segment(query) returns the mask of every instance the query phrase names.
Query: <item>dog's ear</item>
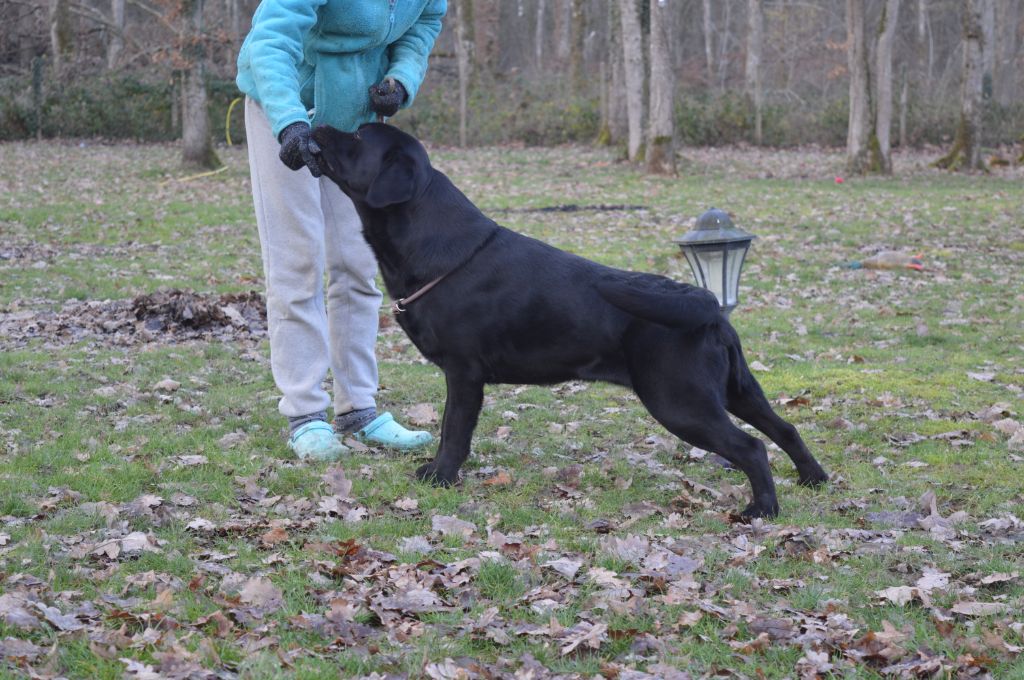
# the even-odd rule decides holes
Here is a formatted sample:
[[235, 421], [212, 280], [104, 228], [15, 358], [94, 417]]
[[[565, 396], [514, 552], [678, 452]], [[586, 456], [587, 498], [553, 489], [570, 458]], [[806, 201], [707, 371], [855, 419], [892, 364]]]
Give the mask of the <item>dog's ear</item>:
[[384, 158], [381, 169], [370, 185], [365, 198], [367, 204], [373, 208], [382, 208], [410, 200], [415, 195], [415, 175], [414, 160], [405, 152], [398, 150], [394, 150], [387, 153]]

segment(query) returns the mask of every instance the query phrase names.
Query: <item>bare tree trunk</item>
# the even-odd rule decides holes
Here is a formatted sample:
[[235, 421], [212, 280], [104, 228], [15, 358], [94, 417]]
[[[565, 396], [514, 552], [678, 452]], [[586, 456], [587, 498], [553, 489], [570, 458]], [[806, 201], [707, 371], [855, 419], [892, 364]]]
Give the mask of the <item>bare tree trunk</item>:
[[640, 161], [644, 132], [643, 128], [644, 108], [643, 94], [644, 88], [644, 64], [640, 18], [636, 0], [619, 0], [624, 61], [625, 88], [624, 95], [627, 104], [628, 124], [628, 136], [627, 151], [629, 160], [635, 162]]
[[629, 128], [626, 98], [622, 94], [626, 91], [625, 78], [625, 66], [622, 36], [622, 23], [620, 17], [620, 8], [618, 2], [608, 2], [609, 39], [608, 46], [610, 69], [610, 86], [608, 100], [608, 127], [610, 143], [627, 137]]
[[964, 0], [962, 33], [963, 53], [961, 91], [961, 116], [951, 152], [936, 162], [936, 166], [951, 169], [986, 169], [981, 153], [983, 91], [984, 39], [982, 24], [986, 0]]
[[544, 56], [544, 49], [545, 33], [544, 29], [547, 24], [546, 15], [546, 0], [538, 0], [537, 9], [535, 30], [534, 43], [536, 66], [539, 72], [543, 72], [545, 67], [543, 60]]
[[763, 142], [763, 89], [761, 65], [763, 41], [763, 7], [762, 0], [748, 0], [748, 24], [745, 73], [747, 95], [754, 105], [755, 125], [754, 143], [760, 146]]
[[234, 58], [240, 45], [241, 35], [241, 15], [240, 0], [226, 0], [227, 5], [228, 23], [228, 28], [230, 44], [229, 54]]
[[66, 65], [66, 60], [71, 51], [73, 36], [71, 21], [70, 8], [68, 0], [49, 0], [49, 18], [51, 50], [54, 70], [58, 77], [64, 72]]
[[609, 145], [612, 141], [610, 129], [610, 107], [611, 91], [610, 93], [611, 80], [608, 71], [608, 64], [603, 58], [599, 64], [599, 102], [600, 124], [596, 143], [600, 145]]
[[183, 5], [183, 14], [182, 21], [186, 22], [184, 51], [188, 65], [184, 73], [183, 104], [184, 112], [182, 122], [183, 164], [211, 169], [219, 166], [220, 162], [213, 149], [208, 111], [207, 94], [205, 80], [205, 50], [203, 46], [203, 0], [186, 0]]
[[571, 0], [571, 28], [570, 71], [572, 88], [574, 93], [582, 93], [586, 88], [584, 69], [586, 17], [584, 10], [584, 0]]
[[982, 4], [982, 19], [981, 23], [983, 44], [982, 57], [983, 101], [991, 101], [994, 95], [995, 81], [995, 61], [996, 51], [995, 4], [996, 0], [985, 0]]
[[[907, 98], [907, 108], [912, 100], [918, 106], [924, 107], [926, 99], [931, 93], [927, 80], [928, 58], [928, 42], [927, 9], [926, 0], [918, 0], [917, 5], [915, 38], [908, 62], [904, 70], [904, 93]], [[920, 125], [912, 129], [908, 127], [905, 140], [901, 136], [901, 145], [915, 143], [920, 135]]]
[[171, 116], [170, 128], [172, 132], [180, 132], [181, 128], [181, 120], [184, 107], [184, 98], [182, 94], [183, 88], [183, 74], [180, 70], [176, 69], [172, 71], [171, 82], [172, 83], [170, 112]]
[[672, 73], [672, 63], [670, 31], [670, 11], [662, 0], [650, 0], [649, 7], [650, 15], [650, 75], [649, 86], [650, 106], [649, 141], [646, 156], [646, 171], [652, 174], [676, 174], [673, 110], [675, 80]]
[[726, 87], [730, 62], [728, 57], [732, 42], [731, 27], [731, 18], [732, 2], [727, 1], [720, 4], [724, 7], [724, 15], [721, 22], [721, 27], [718, 32], [719, 37], [718, 41], [717, 72], [717, 86], [719, 90], [724, 91]]
[[878, 41], [875, 53], [876, 58], [875, 81], [875, 100], [874, 139], [872, 143], [872, 155], [871, 170], [885, 174], [892, 174], [891, 145], [892, 105], [892, 60], [893, 44], [899, 9], [899, 0], [885, 0], [878, 30]]
[[473, 52], [473, 0], [457, 0], [456, 4], [455, 21], [456, 34], [455, 43], [458, 78], [459, 100], [459, 144], [463, 147], [467, 146], [468, 109], [468, 93], [471, 76], [471, 56]]
[[17, 65], [23, 69], [31, 68], [34, 61], [38, 56], [36, 53], [36, 46], [32, 38], [36, 31], [35, 18], [31, 12], [19, 12], [18, 20], [14, 27], [16, 32], [18, 49], [18, 58]]
[[475, 61], [476, 73], [484, 73], [491, 76], [497, 72], [500, 52], [500, 0], [475, 0], [469, 16], [472, 16], [472, 26], [471, 30], [474, 49], [471, 53]]
[[219, 167], [220, 163], [213, 149], [209, 121], [207, 96], [203, 65], [192, 65], [184, 74], [184, 115], [182, 123], [183, 157], [183, 164], [211, 169]]
[[925, 84], [927, 92], [931, 92], [933, 83], [935, 56], [934, 36], [931, 26], [931, 19], [928, 10], [928, 4], [929, 0], [919, 0], [919, 29], [921, 36], [927, 35], [927, 57], [925, 75]]
[[1021, 25], [1021, 6], [1020, 2], [1002, 1], [998, 3], [996, 26], [999, 37], [998, 48], [993, 47], [993, 53], [997, 53], [995, 58], [996, 82], [994, 95], [1000, 104], [1007, 105], [1017, 101], [1021, 82], [1019, 75], [1024, 69], [1018, 59], [1019, 39], [1018, 30]]
[[703, 22], [704, 44], [707, 74], [707, 82], [710, 88], [714, 82], [714, 48], [713, 44], [714, 28], [711, 0], [703, 0]]
[[847, 145], [847, 167], [849, 172], [859, 174], [866, 171], [870, 162], [869, 153], [870, 93], [865, 30], [864, 0], [846, 0], [847, 44], [848, 67], [850, 75], [849, 96], [849, 115]]
[[900, 110], [898, 124], [899, 145], [901, 149], [905, 149], [909, 146], [907, 123], [909, 100], [909, 82], [906, 63], [901, 70]]
[[917, 6], [916, 55], [918, 62], [917, 67], [919, 71], [918, 79], [921, 84], [922, 99], [930, 99], [933, 91], [933, 83], [935, 56], [934, 36], [931, 27], [930, 4], [931, 0], [918, 0]]
[[572, 0], [553, 0], [555, 43], [555, 57], [559, 64], [564, 67], [567, 63], [570, 55], [571, 31], [571, 6]]
[[113, 70], [117, 65], [124, 46], [125, 10], [125, 0], [111, 0], [111, 19], [110, 36], [107, 48], [107, 68]]

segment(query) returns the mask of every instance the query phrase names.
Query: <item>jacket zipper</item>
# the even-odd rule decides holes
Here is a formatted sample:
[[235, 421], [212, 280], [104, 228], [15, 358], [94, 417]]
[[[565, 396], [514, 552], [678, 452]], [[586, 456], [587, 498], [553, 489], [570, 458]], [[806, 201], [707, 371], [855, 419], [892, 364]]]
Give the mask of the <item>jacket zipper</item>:
[[395, 24], [396, 19], [395, 12], [395, 7], [398, 0], [389, 0], [389, 24], [387, 33], [385, 41], [389, 40], [390, 36]]

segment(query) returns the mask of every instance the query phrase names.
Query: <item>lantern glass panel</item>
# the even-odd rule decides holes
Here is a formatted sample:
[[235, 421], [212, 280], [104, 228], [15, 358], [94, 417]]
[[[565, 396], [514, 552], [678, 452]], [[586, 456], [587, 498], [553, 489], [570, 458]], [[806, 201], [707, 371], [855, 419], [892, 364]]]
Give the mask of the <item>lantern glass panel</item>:
[[695, 249], [689, 246], [682, 249], [696, 280], [697, 285], [705, 288], [707, 287], [707, 283], [704, 272], [701, 266], [700, 261], [696, 256]]
[[[732, 308], [738, 304], [738, 287], [741, 269], [748, 249], [749, 243], [737, 243], [731, 245], [727, 253], [726, 259], [725, 284], [726, 284], [724, 306]], [[718, 300], [722, 301], [721, 296]]]
[[716, 296], [721, 306], [726, 293], [726, 287], [724, 278], [726, 261], [725, 255], [727, 250], [721, 245], [714, 246], [694, 247], [687, 250], [687, 257], [692, 268], [697, 275], [699, 284], [712, 292]]

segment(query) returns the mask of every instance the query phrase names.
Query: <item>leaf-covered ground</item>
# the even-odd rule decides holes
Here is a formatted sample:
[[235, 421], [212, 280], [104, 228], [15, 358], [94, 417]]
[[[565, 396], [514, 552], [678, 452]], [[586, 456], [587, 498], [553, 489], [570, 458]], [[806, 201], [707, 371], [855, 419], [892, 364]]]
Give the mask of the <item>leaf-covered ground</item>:
[[[647, 178], [603, 151], [582, 148], [434, 150], [435, 163], [500, 223], [605, 263], [690, 279], [673, 241], [710, 205], [729, 210], [740, 225], [757, 234], [734, 319], [757, 375], [778, 409], [797, 425], [834, 480], [819, 493], [798, 487], [786, 456], [771, 450], [783, 513], [776, 521], [743, 523], [733, 514], [747, 499], [746, 479], [659, 428], [629, 392], [598, 384], [490, 387], [462, 486], [442, 491], [414, 482], [410, 473], [421, 460], [358, 447], [338, 465], [306, 465], [289, 458], [268, 365], [260, 265], [243, 149], [222, 149], [225, 172], [186, 180], [173, 147], [47, 143], [0, 145], [0, 676], [85, 678], [334, 677], [399, 678], [1024, 677], [1024, 431], [1024, 275], [1024, 170], [1005, 167], [987, 176], [951, 176], [927, 169], [930, 154], [898, 155], [896, 179], [836, 179], [842, 158], [829, 151], [688, 150], [680, 179]], [[382, 407], [436, 432], [445, 389], [441, 378], [384, 315], [381, 334]], [[848, 264], [889, 248], [922, 255], [924, 271], [853, 269]]]

